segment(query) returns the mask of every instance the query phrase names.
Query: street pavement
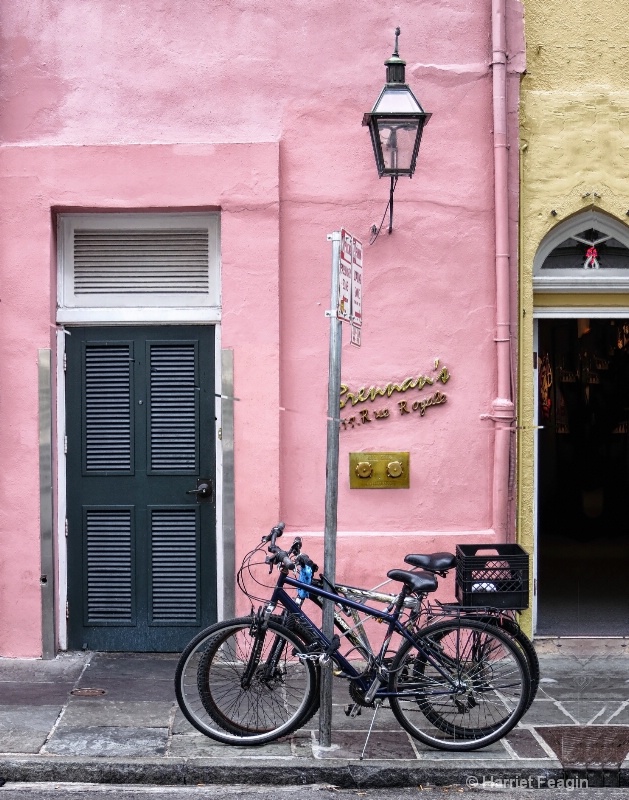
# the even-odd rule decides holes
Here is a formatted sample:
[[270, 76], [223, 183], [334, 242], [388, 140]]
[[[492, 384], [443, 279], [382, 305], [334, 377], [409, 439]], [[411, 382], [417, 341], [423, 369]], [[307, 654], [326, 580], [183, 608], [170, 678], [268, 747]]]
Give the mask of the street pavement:
[[[54, 782], [50, 783], [18, 783], [6, 784], [0, 791], [0, 800], [108, 800], [220, 800], [299, 800], [356, 800], [357, 796], [365, 800], [447, 800], [452, 797], [461, 800], [488, 800], [488, 789], [475, 790], [453, 785], [436, 787], [414, 786], [406, 788], [340, 788], [327, 784], [313, 784], [306, 786], [281, 787], [268, 785], [256, 787], [244, 785], [163, 786], [65, 783]], [[533, 790], [527, 788], [507, 790], [509, 800], [577, 800], [626, 800], [627, 794], [624, 788], [584, 788], [578, 789], [553, 789], [551, 796], [547, 789]]]
[[335, 680], [332, 748], [318, 747], [318, 716], [291, 737], [260, 747], [236, 747], [219, 744], [200, 734], [187, 722], [176, 704], [173, 681], [177, 654], [66, 653], [52, 660], [0, 659], [0, 777], [7, 781], [61, 781], [115, 784], [168, 784], [172, 785], [229, 784], [266, 785], [324, 784], [347, 788], [465, 785], [469, 787], [510, 788], [562, 788], [562, 781], [586, 781], [589, 786], [629, 786], [629, 639], [554, 639], [537, 642], [542, 678], [537, 698], [517, 727], [505, 738], [481, 750], [468, 753], [451, 753], [428, 748], [404, 732], [388, 709], [379, 710], [363, 761], [360, 757], [373, 713], [368, 709], [352, 720], [342, 710], [349, 701], [345, 681]]

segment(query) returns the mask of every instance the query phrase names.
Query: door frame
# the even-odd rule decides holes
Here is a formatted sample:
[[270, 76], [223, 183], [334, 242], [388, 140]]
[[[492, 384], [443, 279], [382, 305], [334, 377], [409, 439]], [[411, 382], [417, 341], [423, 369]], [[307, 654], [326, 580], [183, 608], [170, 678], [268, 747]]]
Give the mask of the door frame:
[[[233, 510], [228, 506], [233, 500], [233, 459], [224, 459], [223, 443], [233, 446], [233, 431], [223, 431], [224, 422], [232, 426], [233, 414], [223, 413], [226, 404], [233, 404], [233, 391], [225, 391], [223, 384], [223, 364], [221, 342], [221, 326], [218, 320], [199, 319], [195, 321], [187, 319], [179, 321], [181, 325], [214, 326], [215, 357], [215, 415], [216, 535], [216, 606], [218, 619], [222, 619], [235, 588], [224, 579], [233, 560]], [[72, 328], [58, 325], [56, 337], [56, 444], [53, 457], [56, 467], [56, 499], [57, 597], [57, 637], [59, 650], [68, 650], [68, 630], [66, 612], [68, 597], [68, 582], [67, 578], [68, 560], [66, 529], [67, 503], [67, 461], [65, 449], [66, 423], [65, 364], [66, 336], [71, 335]], [[161, 327], [155, 321], [111, 322], [112, 327], [136, 325]], [[81, 323], [75, 327], [103, 326], [109, 323], [93, 320], [89, 324]]]
[[[561, 305], [556, 295], [552, 298], [556, 305], [535, 305], [533, 313], [533, 352], [538, 355], [539, 333], [539, 319], [569, 319], [588, 318], [605, 319], [624, 318], [629, 319], [629, 306], [617, 306], [585, 304], [579, 306], [570, 304], [568, 296]], [[537, 636], [538, 603], [537, 584], [539, 549], [538, 515], [539, 435], [539, 402], [537, 358], [532, 360], [533, 402], [533, 417], [535, 429], [535, 434], [533, 438], [533, 471], [532, 482], [534, 495], [533, 500], [533, 584], [532, 621], [533, 633]], [[587, 300], [594, 303], [596, 297], [590, 296]], [[581, 296], [578, 300], [582, 302], [587, 299]], [[537, 303], [541, 298], [535, 297]]]

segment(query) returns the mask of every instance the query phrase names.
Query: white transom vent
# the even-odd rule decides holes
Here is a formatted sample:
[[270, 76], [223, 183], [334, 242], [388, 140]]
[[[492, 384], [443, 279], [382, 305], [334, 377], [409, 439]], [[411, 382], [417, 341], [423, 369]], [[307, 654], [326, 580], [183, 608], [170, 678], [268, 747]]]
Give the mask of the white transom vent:
[[217, 213], [109, 214], [63, 214], [58, 219], [59, 267], [58, 317], [63, 321], [64, 309], [105, 309], [219, 307], [220, 302], [219, 257], [219, 218]]

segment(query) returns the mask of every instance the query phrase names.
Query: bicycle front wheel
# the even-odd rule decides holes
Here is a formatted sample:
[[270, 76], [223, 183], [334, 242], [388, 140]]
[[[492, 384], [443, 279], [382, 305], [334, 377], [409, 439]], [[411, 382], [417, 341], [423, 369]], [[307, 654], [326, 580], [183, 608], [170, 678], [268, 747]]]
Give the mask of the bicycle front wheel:
[[391, 709], [402, 726], [414, 737], [428, 745], [439, 749], [465, 751], [481, 748], [499, 739], [512, 729], [526, 709], [531, 690], [526, 661], [518, 647], [504, 634], [493, 625], [469, 619], [462, 618], [438, 622], [419, 631], [414, 644], [405, 640], [394, 659], [390, 669], [389, 689], [397, 695], [390, 698]]
[[176, 673], [175, 685], [178, 702], [186, 718], [199, 730], [210, 738], [229, 744], [256, 745], [267, 743], [292, 732], [301, 726], [316, 700], [318, 685], [316, 670], [311, 660], [299, 660], [298, 654], [304, 651], [303, 642], [289, 629], [271, 620], [266, 628], [259, 627], [250, 616], [223, 623], [219, 630], [193, 640], [181, 656]]

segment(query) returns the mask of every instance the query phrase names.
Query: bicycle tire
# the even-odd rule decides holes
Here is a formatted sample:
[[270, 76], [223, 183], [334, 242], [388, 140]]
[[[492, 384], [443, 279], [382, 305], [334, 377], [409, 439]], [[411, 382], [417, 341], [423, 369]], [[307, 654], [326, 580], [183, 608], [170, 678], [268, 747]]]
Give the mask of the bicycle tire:
[[[182, 712], [192, 725], [210, 738], [228, 744], [251, 746], [267, 743], [290, 733], [303, 725], [317, 700], [319, 686], [316, 669], [312, 662], [296, 658], [293, 654], [302, 651], [304, 642], [289, 628], [271, 620], [263, 633], [254, 626], [255, 617], [248, 616], [227, 621], [213, 626], [195, 637], [185, 649], [178, 663], [175, 678], [176, 696]], [[253, 677], [249, 687], [241, 684], [254, 643], [260, 642], [260, 635], [263, 639], [260, 661], [253, 669]], [[275, 666], [268, 663], [269, 650], [279, 639], [283, 644], [281, 658]]]
[[[443, 731], [456, 738], [475, 739], [481, 734], [491, 733], [499, 727], [499, 722], [486, 726], [482, 730], [478, 728], [470, 730], [462, 726], [458, 726], [442, 715], [439, 709], [427, 701], [422, 704], [422, 711], [431, 724]], [[532, 681], [521, 717], [528, 709], [535, 693], [532, 688]], [[496, 617], [477, 617], [476, 619], [484, 625], [496, 625]], [[516, 640], [515, 632], [511, 635], [507, 634], [512, 644], [519, 648]], [[529, 665], [525, 653], [520, 649], [520, 654], [524, 657], [528, 673]], [[440, 633], [434, 633], [433, 641], [440, 641]], [[467, 614], [463, 619], [469, 619], [475, 617]], [[441, 632], [442, 636], [447, 634], [448, 630]]]
[[[390, 670], [389, 692], [408, 692], [406, 696], [390, 696], [390, 706], [399, 723], [415, 738], [434, 748], [453, 751], [474, 750], [488, 745], [502, 737], [515, 726], [525, 711], [530, 689], [527, 663], [521, 651], [508, 636], [495, 626], [475, 619], [462, 617], [456, 620], [446, 620], [435, 623], [419, 631], [415, 643], [404, 641], [393, 660]], [[440, 671], [427, 659], [426, 652], [439, 664]]]
[[[538, 656], [533, 644], [520, 627], [516, 621], [509, 617], [478, 612], [467, 612], [461, 613], [461, 618], [474, 619], [493, 625], [506, 634], [521, 651], [527, 663], [531, 689], [526, 703], [525, 712], [529, 709], [537, 695], [540, 679], [540, 666]], [[418, 632], [422, 629], [418, 627], [414, 629]]]
[[[272, 615], [271, 620], [281, 625], [288, 627], [302, 642], [305, 650], [315, 639], [297, 622], [291, 614], [285, 612], [282, 614], [276, 615]], [[317, 686], [312, 702], [301, 723], [302, 727], [319, 711], [320, 699], [320, 675], [321, 669], [318, 663], [314, 662], [316, 674]], [[226, 624], [230, 624], [231, 620], [216, 623], [201, 631], [187, 647], [191, 645], [195, 642], [199, 642], [205, 639], [209, 639], [224, 628]], [[254, 615], [249, 615], [245, 618], [253, 624], [255, 619]], [[180, 662], [183, 662], [188, 648], [186, 648], [180, 658]], [[242, 735], [247, 735], [247, 729], [242, 727]]]
[[[211, 648], [208, 643], [208, 648], [200, 659], [197, 671], [197, 679], [200, 697], [211, 717], [223, 728], [230, 733], [242, 736], [251, 736], [251, 730], [248, 724], [240, 725], [238, 720], [227, 717], [221, 713], [216, 704], [212, 702], [211, 692], [206, 684], [206, 676]], [[315, 669], [315, 687], [310, 704], [294, 729], [304, 726], [314, 715], [318, 711], [320, 703], [320, 665], [316, 662], [312, 662]], [[275, 615], [270, 618], [275, 623], [288, 628], [301, 640], [301, 651], [306, 650], [313, 639], [304, 629], [288, 616], [282, 615]], [[254, 624], [255, 616], [248, 617], [250, 624]], [[287, 731], [283, 736], [291, 731]]]
[[526, 704], [525, 712], [529, 709], [537, 694], [540, 680], [540, 666], [538, 656], [533, 644], [526, 634], [523, 632], [517, 622], [508, 617], [480, 616], [478, 618], [485, 622], [495, 625], [498, 629], [507, 634], [520, 649], [526, 660], [530, 680], [531, 688]]

